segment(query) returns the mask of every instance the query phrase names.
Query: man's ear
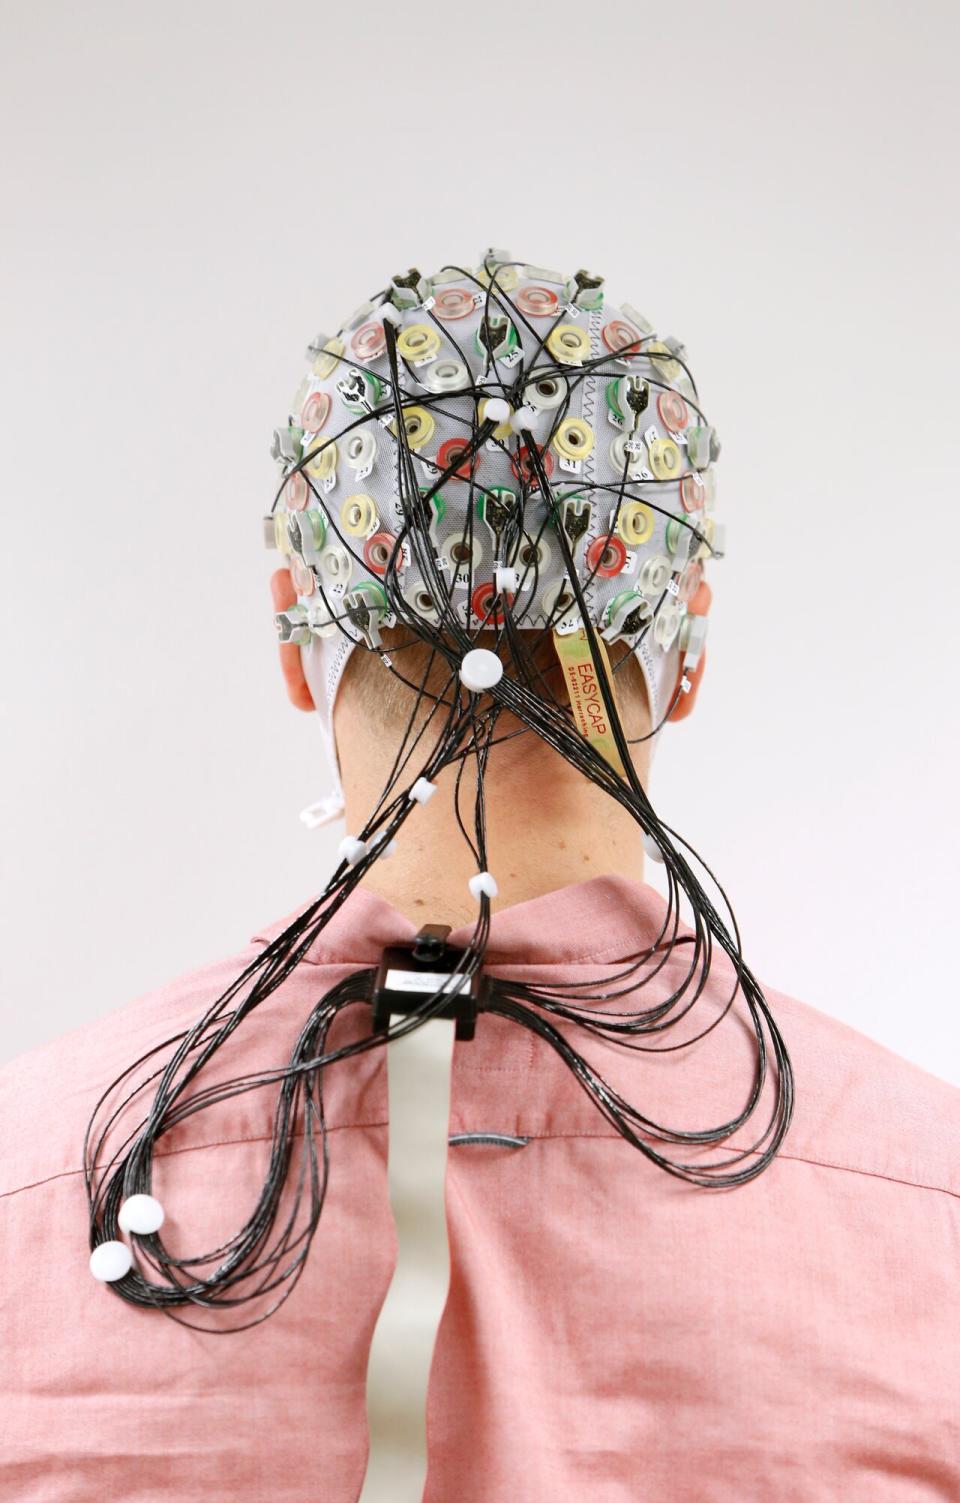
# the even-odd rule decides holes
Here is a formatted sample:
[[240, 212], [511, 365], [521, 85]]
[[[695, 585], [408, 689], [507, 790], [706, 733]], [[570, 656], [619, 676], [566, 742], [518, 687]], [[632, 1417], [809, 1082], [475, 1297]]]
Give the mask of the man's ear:
[[[686, 674], [692, 686], [686, 694], [681, 694], [674, 708], [667, 718], [671, 722], [677, 722], [687, 717], [693, 710], [700, 684], [704, 674], [706, 663], [706, 646], [701, 651], [697, 667]], [[689, 614], [707, 615], [712, 601], [712, 590], [706, 580], [702, 580], [689, 605]], [[674, 689], [675, 694], [683, 674], [682, 665]]]
[[[293, 705], [300, 710], [314, 711], [315, 705], [303, 671], [300, 648], [292, 643], [280, 644], [279, 653], [280, 663], [288, 697]], [[275, 571], [270, 580], [271, 597], [275, 613], [288, 610], [297, 603], [297, 595], [288, 569], [283, 568]]]

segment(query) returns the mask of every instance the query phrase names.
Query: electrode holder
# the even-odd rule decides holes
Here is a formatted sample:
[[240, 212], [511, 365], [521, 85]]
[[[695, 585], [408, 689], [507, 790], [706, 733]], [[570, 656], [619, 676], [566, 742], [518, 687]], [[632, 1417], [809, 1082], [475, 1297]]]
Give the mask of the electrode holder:
[[431, 1015], [455, 1020], [455, 1039], [468, 1041], [474, 1038], [481, 987], [481, 973], [454, 978], [453, 974], [465, 953], [464, 949], [448, 946], [446, 940], [451, 930], [449, 925], [424, 925], [410, 944], [387, 947], [383, 952], [375, 976], [372, 996], [373, 1032], [387, 1031], [392, 1014], [409, 1014], [416, 1011], [424, 999], [438, 993], [445, 984], [452, 982], [450, 994], [442, 1007]]

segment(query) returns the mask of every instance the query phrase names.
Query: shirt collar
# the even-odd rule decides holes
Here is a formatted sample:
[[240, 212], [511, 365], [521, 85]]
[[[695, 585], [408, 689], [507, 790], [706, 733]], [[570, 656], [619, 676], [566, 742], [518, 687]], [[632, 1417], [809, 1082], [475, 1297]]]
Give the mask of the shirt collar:
[[[667, 902], [651, 885], [618, 875], [604, 875], [566, 886], [493, 912], [486, 958], [488, 964], [547, 965], [618, 960], [655, 942], [667, 918]], [[386, 899], [361, 887], [355, 888], [307, 950], [305, 960], [312, 964], [349, 963], [376, 963], [384, 946], [411, 941], [419, 927]], [[304, 904], [286, 917], [259, 930], [251, 942], [264, 944], [276, 938], [310, 904]], [[466, 945], [472, 932], [471, 924], [455, 929], [448, 938], [451, 945]], [[693, 932], [681, 921], [677, 931], [681, 936]], [[435, 921], [425, 911], [423, 922]]]

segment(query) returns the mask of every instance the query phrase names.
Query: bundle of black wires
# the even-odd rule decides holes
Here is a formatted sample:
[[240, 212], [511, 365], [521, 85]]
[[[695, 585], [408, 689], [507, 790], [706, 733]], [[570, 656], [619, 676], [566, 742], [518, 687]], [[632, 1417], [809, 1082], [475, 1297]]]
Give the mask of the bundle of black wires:
[[[331, 1169], [323, 1090], [327, 1070], [418, 1028], [446, 1006], [450, 988], [428, 997], [387, 1028], [330, 1046], [333, 1021], [353, 1007], [369, 1010], [375, 972], [360, 968], [320, 998], [302, 1024], [289, 1059], [225, 1080], [207, 1067], [263, 1001], [280, 987], [417, 807], [409, 789], [453, 767], [457, 824], [481, 871], [488, 870], [484, 774], [498, 741], [534, 734], [626, 810], [661, 856], [668, 897], [662, 931], [603, 979], [541, 985], [488, 977], [482, 992], [484, 1010], [532, 1032], [557, 1053], [609, 1123], [651, 1163], [699, 1188], [731, 1188], [757, 1177], [775, 1157], [792, 1118], [793, 1078], [787, 1050], [756, 979], [744, 962], [734, 911], [710, 869], [678, 833], [659, 819], [634, 768], [612, 680], [626, 658], [608, 670], [586, 594], [593, 572], [578, 567], [544, 457], [549, 440], [539, 444], [529, 428], [499, 440], [496, 421], [480, 419], [480, 403], [497, 395], [519, 410], [530, 379], [561, 376], [568, 394], [555, 411], [551, 436], [563, 421], [579, 380], [609, 371], [609, 354], [597, 355], [573, 370], [550, 359], [546, 333], [509, 373], [489, 358], [479, 380], [456, 396], [472, 398], [470, 427], [454, 456], [427, 487], [420, 484], [404, 422], [404, 399], [416, 374], [400, 355], [394, 322], [383, 319], [390, 376], [383, 401], [344, 425], [337, 438], [372, 420], [392, 434], [403, 520], [382, 577], [391, 620], [407, 637], [380, 658], [411, 689], [410, 716], [379, 799], [358, 836], [366, 847], [360, 860], [341, 862], [318, 899], [271, 941], [190, 1029], [149, 1051], [108, 1087], [94, 1111], [83, 1146], [91, 1247], [116, 1238], [122, 1201], [151, 1190], [154, 1156], [163, 1138], [196, 1115], [244, 1092], [271, 1092], [274, 1104], [262, 1189], [244, 1225], [216, 1247], [184, 1257], [171, 1255], [158, 1232], [137, 1237], [134, 1266], [110, 1287], [125, 1300], [215, 1333], [259, 1324], [289, 1297], [304, 1268], [323, 1208]], [[688, 1048], [726, 1018], [741, 996], [756, 1040], [753, 1074], [741, 1112], [708, 1130], [688, 1131], [655, 1121], [613, 1088], [573, 1041], [578, 1032], [626, 1050], [659, 1053]], [[554, 616], [574, 607], [584, 625], [619, 767], [586, 740], [548, 685], [536, 652], [555, 624], [530, 625], [525, 574], [538, 568], [536, 543], [548, 527], [562, 558], [565, 582]], [[475, 524], [475, 494], [491, 501], [499, 562], [517, 569], [521, 586], [507, 594], [492, 590], [487, 614], [463, 620], [431, 536], [431, 501], [454, 472], [470, 487], [462, 531], [466, 558]], [[658, 1041], [693, 1011], [709, 979], [715, 941], [732, 961], [734, 982], [720, 1012], [675, 1044]], [[510, 451], [520, 486], [512, 508], [478, 483], [471, 464], [482, 446], [493, 443]], [[482, 631], [504, 664], [502, 678], [482, 695], [464, 688], [459, 665]], [[483, 323], [504, 317], [529, 323], [498, 285], [510, 263], [489, 263], [482, 279], [456, 268], [485, 298]], [[490, 899], [481, 894], [475, 928], [456, 971], [473, 979], [483, 965], [491, 921]], [[401, 585], [404, 561], [413, 558], [428, 589], [432, 610], [420, 613]], [[358, 608], [327, 597], [320, 576], [315, 582], [332, 621], [358, 641]], [[679, 983], [648, 1001], [669, 957], [683, 953], [690, 961]], [[595, 486], [612, 496], [610, 536], [632, 488], [626, 464], [618, 487]], [[417, 680], [403, 673], [403, 647], [426, 643], [426, 668]], [[321, 505], [308, 465], [316, 447], [288, 467], [273, 507], [293, 474], [301, 474]], [[770, 1109], [743, 1146], [719, 1148], [750, 1122], [764, 1098]], [[687, 859], [697, 861], [729, 915], [727, 925]], [[328, 516], [340, 545], [362, 564], [355, 541]], [[417, 404], [441, 412], [449, 398], [418, 391]], [[668, 589], [647, 619], [638, 623], [632, 646], [651, 630]], [[657, 482], [643, 486], [644, 504], [671, 516], [656, 500]], [[688, 933], [680, 934], [680, 894], [693, 915]], [[700, 547], [708, 541], [694, 523], [680, 516]], [[692, 407], [702, 417], [692, 377], [678, 354], [693, 392]], [[656, 735], [680, 696], [675, 697], [649, 735]], [[456, 340], [427, 312], [457, 354]], [[473, 811], [464, 807], [472, 780]]]

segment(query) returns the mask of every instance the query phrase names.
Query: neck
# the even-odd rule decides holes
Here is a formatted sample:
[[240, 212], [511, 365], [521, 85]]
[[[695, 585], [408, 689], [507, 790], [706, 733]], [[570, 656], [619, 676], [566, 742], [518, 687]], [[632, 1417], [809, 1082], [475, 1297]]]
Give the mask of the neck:
[[[624, 809], [531, 733], [492, 747], [485, 776], [487, 865], [498, 883], [498, 895], [491, 904], [495, 911], [605, 873], [619, 875], [642, 881], [645, 859], [639, 828]], [[454, 927], [473, 921], [478, 907], [467, 885], [478, 865], [457, 824], [454, 811], [455, 769], [448, 768], [436, 779], [438, 790], [427, 805], [414, 807], [401, 830], [394, 856], [376, 861], [364, 879], [364, 887], [380, 895], [416, 923], [447, 923]], [[338, 736], [349, 832], [359, 831], [378, 801], [390, 764], [389, 755], [379, 755], [369, 736]], [[464, 823], [473, 837], [474, 775], [469, 767], [461, 783], [460, 804]], [[650, 769], [646, 748], [642, 743], [634, 762], [645, 789]]]

